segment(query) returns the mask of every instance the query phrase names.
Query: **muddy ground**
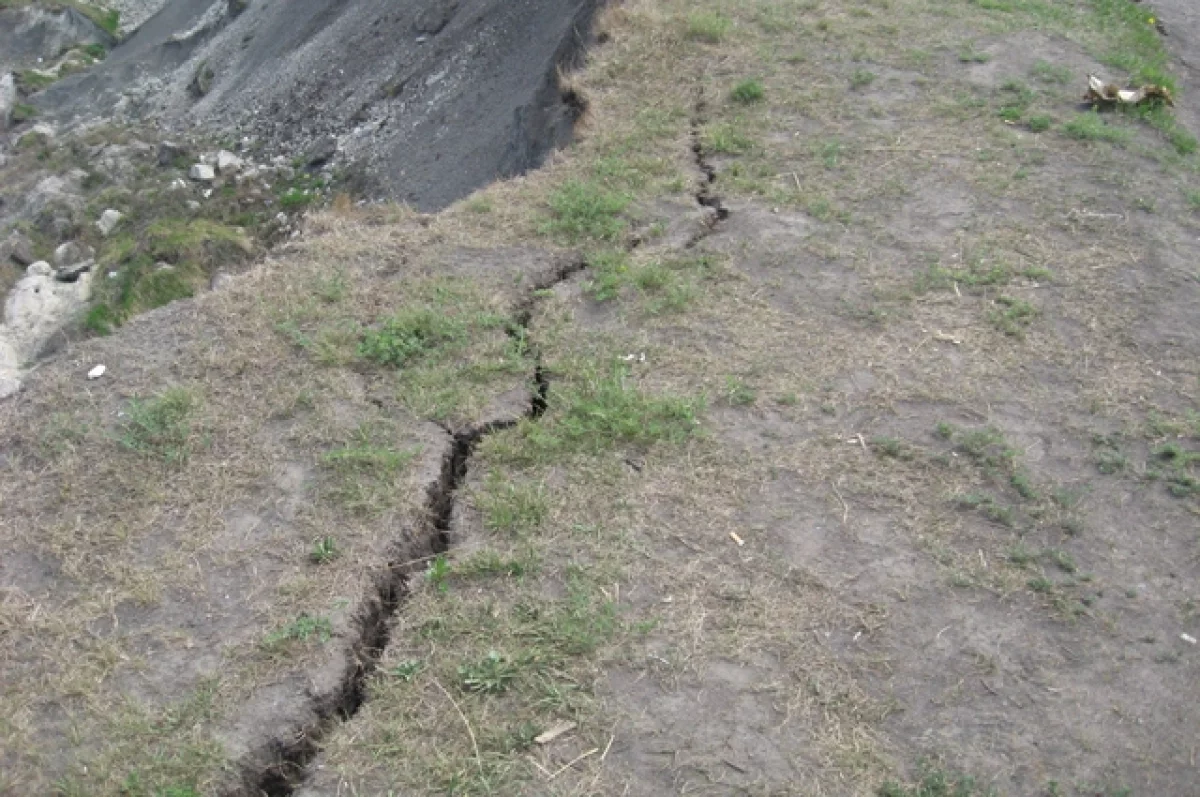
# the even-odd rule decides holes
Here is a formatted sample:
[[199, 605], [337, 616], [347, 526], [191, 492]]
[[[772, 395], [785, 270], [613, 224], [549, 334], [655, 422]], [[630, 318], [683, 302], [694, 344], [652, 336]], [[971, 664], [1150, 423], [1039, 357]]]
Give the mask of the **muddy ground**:
[[[631, 0], [601, 18], [602, 41], [569, 84], [591, 102], [575, 145], [528, 178], [495, 184], [436, 215], [348, 205], [310, 219], [309, 234], [221, 292], [142, 316], [117, 337], [72, 348], [40, 368], [17, 401], [1, 406], [0, 534], [4, 539], [2, 782], [11, 793], [125, 794], [940, 795], [1194, 795], [1200, 713], [1186, 698], [1200, 673], [1200, 331], [1200, 171], [1189, 117], [1196, 93], [1141, 3], [1021, 2]], [[1135, 83], [1174, 76], [1178, 110], [1094, 114], [1079, 103], [1088, 72]], [[91, 384], [83, 374], [100, 360], [111, 376]]]

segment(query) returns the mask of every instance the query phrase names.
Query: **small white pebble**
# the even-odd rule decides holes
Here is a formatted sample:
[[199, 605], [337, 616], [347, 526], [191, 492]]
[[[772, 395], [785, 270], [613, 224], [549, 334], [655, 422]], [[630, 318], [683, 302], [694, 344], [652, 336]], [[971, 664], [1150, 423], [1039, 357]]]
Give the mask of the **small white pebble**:
[[102, 364], [96, 366], [88, 372], [87, 377], [91, 380], [97, 379], [103, 376], [106, 371], [106, 367]]
[[1181, 639], [1186, 642], [1193, 645], [1197, 645], [1197, 639], [1189, 634], [1183, 633], [1181, 635]]

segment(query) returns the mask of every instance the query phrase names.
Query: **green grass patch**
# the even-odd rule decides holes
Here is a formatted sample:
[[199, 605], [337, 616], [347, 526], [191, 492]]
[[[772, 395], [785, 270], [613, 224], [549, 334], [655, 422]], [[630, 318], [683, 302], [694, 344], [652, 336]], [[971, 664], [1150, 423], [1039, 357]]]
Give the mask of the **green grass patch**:
[[737, 155], [744, 154], [752, 149], [754, 141], [740, 129], [741, 125], [737, 121], [709, 126], [704, 132], [703, 139], [705, 149], [710, 152], [718, 154]]
[[878, 791], [879, 797], [996, 797], [996, 792], [979, 784], [973, 777], [950, 772], [938, 767], [923, 767], [924, 771], [918, 782], [908, 786], [892, 781], [885, 782]]
[[118, 436], [119, 443], [127, 449], [176, 464], [186, 461], [192, 449], [193, 437], [193, 416], [199, 405], [199, 401], [191, 391], [183, 388], [171, 388], [156, 396], [148, 399], [134, 399], [129, 402]]
[[743, 104], [752, 104], [760, 102], [765, 99], [765, 89], [761, 81], [757, 79], [747, 79], [737, 84], [731, 92], [731, 98], [736, 102]]
[[358, 356], [380, 365], [399, 368], [441, 346], [461, 341], [465, 333], [465, 326], [462, 320], [431, 308], [404, 309], [385, 322], [377, 329], [366, 330], [358, 347]]
[[548, 512], [548, 503], [544, 486], [539, 483], [516, 483], [503, 477], [499, 471], [493, 471], [489, 476], [485, 486], [474, 498], [474, 502], [482, 515], [485, 528], [491, 531], [509, 534], [525, 534], [535, 530], [541, 526]]
[[21, 90], [27, 94], [33, 94], [55, 83], [58, 79], [53, 75], [40, 73], [37, 70], [29, 69], [17, 73], [16, 78], [16, 83]]
[[1008, 296], [999, 296], [995, 301], [996, 308], [989, 312], [988, 317], [991, 324], [1006, 335], [1013, 337], [1022, 337], [1026, 328], [1037, 315], [1037, 309], [1028, 301]]
[[324, 617], [316, 617], [302, 613], [299, 617], [267, 635], [263, 641], [263, 646], [268, 649], [275, 650], [282, 648], [294, 642], [307, 642], [311, 640], [316, 640], [323, 644], [331, 640], [333, 631], [331, 621]]
[[33, 120], [39, 115], [38, 109], [34, 106], [27, 103], [18, 102], [14, 104], [11, 113], [11, 119], [14, 124], [18, 124]]
[[686, 22], [686, 34], [689, 39], [709, 44], [718, 44], [725, 38], [732, 28], [732, 21], [728, 18], [717, 13], [698, 11], [688, 15]]
[[587, 241], [613, 242], [621, 238], [627, 227], [627, 222], [621, 215], [631, 202], [630, 196], [608, 190], [596, 182], [571, 180], [551, 195], [549, 202], [551, 217], [541, 227], [542, 232], [572, 243]]
[[1063, 133], [1070, 138], [1081, 141], [1096, 142], [1106, 142], [1116, 145], [1125, 145], [1131, 138], [1131, 133], [1126, 129], [1110, 125], [1094, 110], [1077, 115], [1063, 124], [1062, 129]]
[[525, 422], [511, 430], [489, 437], [483, 447], [500, 461], [527, 463], [552, 460], [557, 456], [594, 454], [619, 446], [645, 448], [661, 443], [682, 443], [694, 434], [699, 426], [698, 416], [704, 407], [703, 399], [649, 396], [630, 383], [627, 369], [622, 364], [605, 371], [592, 371], [562, 386], [551, 394], [549, 410], [537, 423]]

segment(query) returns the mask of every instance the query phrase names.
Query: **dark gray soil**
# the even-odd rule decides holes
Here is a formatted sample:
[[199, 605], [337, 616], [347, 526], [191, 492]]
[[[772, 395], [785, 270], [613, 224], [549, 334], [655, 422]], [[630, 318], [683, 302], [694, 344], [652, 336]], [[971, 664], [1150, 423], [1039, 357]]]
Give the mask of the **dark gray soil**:
[[51, 10], [26, 8], [0, 8], [0, 75], [13, 70], [48, 65], [38, 63], [38, 59], [55, 58], [71, 46], [81, 43], [98, 43], [110, 46], [115, 43], [111, 36], [78, 11], [67, 7]]
[[[323, 0], [259, 0], [238, 14], [223, 1], [174, 0], [116, 49], [102, 66], [53, 86], [34, 100], [48, 115], [63, 122], [113, 115], [157, 119], [167, 127], [198, 127], [268, 154], [332, 163], [354, 188], [427, 208], [441, 207], [495, 178], [523, 173], [569, 137], [578, 107], [560, 96], [556, 70], [578, 59], [597, 0], [429, 0], [400, 4], [386, 0], [355, 0], [332, 4]], [[211, 71], [211, 84], [202, 97], [193, 84], [197, 74]]]

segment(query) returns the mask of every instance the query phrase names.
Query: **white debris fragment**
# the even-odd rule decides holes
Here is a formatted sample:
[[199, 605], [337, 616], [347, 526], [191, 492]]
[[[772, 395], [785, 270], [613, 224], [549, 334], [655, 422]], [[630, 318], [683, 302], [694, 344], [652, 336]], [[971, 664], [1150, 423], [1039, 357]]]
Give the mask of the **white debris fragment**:
[[1197, 644], [1198, 640], [1194, 637], [1186, 633], [1182, 633], [1180, 638], [1184, 641], [1190, 644], [1195, 645]]
[[94, 380], [103, 376], [106, 371], [106, 366], [102, 364], [97, 365], [88, 372], [87, 377], [90, 380]]

